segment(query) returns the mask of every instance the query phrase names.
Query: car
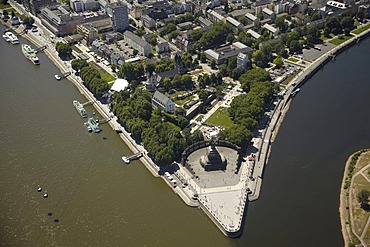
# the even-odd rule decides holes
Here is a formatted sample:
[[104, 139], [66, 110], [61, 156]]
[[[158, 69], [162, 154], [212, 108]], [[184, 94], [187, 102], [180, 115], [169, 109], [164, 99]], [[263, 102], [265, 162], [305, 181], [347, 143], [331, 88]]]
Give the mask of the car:
[[165, 172], [164, 175], [167, 179], [171, 181], [172, 179], [173, 181], [173, 178], [169, 172]]

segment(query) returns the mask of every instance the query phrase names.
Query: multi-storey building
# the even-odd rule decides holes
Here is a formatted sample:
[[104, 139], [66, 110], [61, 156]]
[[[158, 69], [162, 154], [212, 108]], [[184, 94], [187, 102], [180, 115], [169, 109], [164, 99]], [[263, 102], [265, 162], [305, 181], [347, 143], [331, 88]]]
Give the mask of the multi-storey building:
[[130, 31], [125, 31], [124, 34], [124, 41], [131, 47], [135, 50], [137, 50], [141, 55], [148, 56], [151, 51], [151, 45], [141, 38]]
[[109, 4], [107, 10], [109, 16], [111, 17], [113, 29], [118, 32], [123, 32], [129, 27], [128, 10], [127, 5], [118, 2], [114, 2], [114, 3]]

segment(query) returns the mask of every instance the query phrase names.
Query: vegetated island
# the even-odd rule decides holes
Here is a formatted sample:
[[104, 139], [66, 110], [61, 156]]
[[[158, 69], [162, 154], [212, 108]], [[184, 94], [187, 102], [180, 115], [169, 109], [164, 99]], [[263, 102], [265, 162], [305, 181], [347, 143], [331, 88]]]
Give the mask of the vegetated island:
[[363, 246], [370, 246], [370, 206], [369, 202], [370, 190], [370, 149], [363, 149], [351, 155], [347, 161], [345, 166], [340, 195], [340, 205], [339, 209], [343, 236], [346, 247]]

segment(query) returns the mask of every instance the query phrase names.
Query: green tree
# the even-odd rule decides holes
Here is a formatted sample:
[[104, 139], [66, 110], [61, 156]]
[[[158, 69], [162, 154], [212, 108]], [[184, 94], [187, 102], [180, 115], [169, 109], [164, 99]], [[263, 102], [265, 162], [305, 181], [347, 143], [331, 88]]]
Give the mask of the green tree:
[[283, 33], [285, 33], [287, 31], [289, 27], [287, 22], [285, 22], [285, 18], [283, 17], [277, 17], [275, 20], [275, 24], [278, 29]]
[[56, 45], [56, 50], [58, 53], [59, 57], [61, 57], [63, 59], [67, 59], [71, 57], [72, 55], [72, 49], [70, 45], [62, 42], [57, 42]]
[[89, 66], [89, 65], [85, 59], [76, 59], [72, 60], [71, 64], [73, 69], [77, 71], [79, 71], [83, 68]]
[[351, 30], [352, 28], [353, 30], [354, 25], [354, 21], [352, 17], [350, 16], [343, 16], [345, 17], [341, 18], [340, 23], [343, 29], [347, 28]]
[[361, 21], [365, 18], [365, 14], [364, 11], [360, 10], [359, 9], [356, 15], [356, 18], [360, 21]]
[[283, 64], [283, 59], [279, 56], [277, 56], [274, 60], [273, 62], [276, 66], [276, 68], [281, 68]]
[[198, 94], [199, 98], [201, 101], [205, 101], [208, 97], [209, 96], [209, 92], [203, 89], [199, 91]]
[[149, 43], [153, 46], [155, 46], [157, 43], [157, 34], [153, 33], [154, 34], [150, 34], [149, 41]]
[[144, 35], [145, 35], [146, 32], [145, 31], [142, 27], [138, 28], [137, 29], [135, 32], [137, 36], [138, 35], [140, 37]]
[[291, 53], [292, 52], [297, 52], [301, 50], [302, 48], [299, 42], [300, 41], [294, 40], [290, 43], [289, 49]]
[[210, 65], [211, 69], [217, 69], [216, 65], [216, 61], [212, 59], [211, 61], [210, 59]]
[[362, 209], [368, 210], [369, 206], [369, 201], [370, 191], [369, 191], [365, 189], [361, 190], [357, 195], [357, 199], [360, 204]]
[[268, 60], [264, 54], [261, 50], [258, 50], [254, 52], [252, 56], [254, 62], [258, 67], [262, 67], [263, 68], [268, 66]]
[[328, 17], [326, 20], [325, 24], [325, 28], [327, 28], [329, 29], [331, 33], [336, 34], [336, 35], [342, 32], [342, 26], [338, 18], [336, 17]]
[[23, 15], [22, 14], [21, 19], [23, 23], [26, 27], [29, 27], [33, 25], [35, 21], [33, 17], [29, 16], [25, 16]]

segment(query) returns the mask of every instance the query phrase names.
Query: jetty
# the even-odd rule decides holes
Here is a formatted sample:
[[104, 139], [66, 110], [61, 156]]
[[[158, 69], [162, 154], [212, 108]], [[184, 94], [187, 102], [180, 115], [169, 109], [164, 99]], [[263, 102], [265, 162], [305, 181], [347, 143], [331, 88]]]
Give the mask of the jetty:
[[143, 156], [143, 152], [140, 152], [136, 153], [130, 156], [122, 156], [122, 160], [127, 164], [129, 164], [131, 160], [134, 160], [139, 158]]
[[70, 75], [71, 75], [71, 71], [70, 73], [69, 71], [61, 74], [57, 74], [54, 76], [56, 80], [61, 80], [61, 79], [66, 77]]

